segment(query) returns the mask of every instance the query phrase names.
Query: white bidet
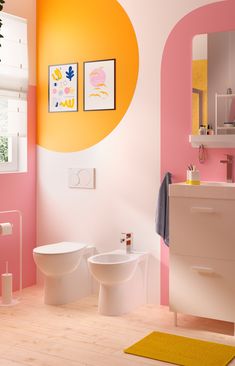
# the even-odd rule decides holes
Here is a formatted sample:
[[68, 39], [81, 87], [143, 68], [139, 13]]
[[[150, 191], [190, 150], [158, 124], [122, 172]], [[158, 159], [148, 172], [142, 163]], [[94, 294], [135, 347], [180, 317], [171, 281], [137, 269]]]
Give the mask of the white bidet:
[[98, 254], [88, 258], [88, 266], [95, 279], [100, 283], [99, 300], [98, 309], [101, 314], [106, 315], [120, 315], [127, 312], [132, 308], [131, 303], [130, 289], [126, 285], [132, 278], [136, 270], [141, 254], [128, 254], [117, 251], [113, 251], [113, 252]]

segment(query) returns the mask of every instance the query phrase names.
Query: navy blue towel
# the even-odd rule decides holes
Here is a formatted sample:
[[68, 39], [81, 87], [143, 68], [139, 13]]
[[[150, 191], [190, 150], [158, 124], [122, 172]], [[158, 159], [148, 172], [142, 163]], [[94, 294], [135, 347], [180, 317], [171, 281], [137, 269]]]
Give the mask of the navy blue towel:
[[161, 184], [158, 197], [158, 201], [156, 215], [156, 232], [163, 238], [164, 242], [168, 247], [169, 245], [169, 206], [168, 187], [170, 183], [171, 185], [171, 180], [172, 174], [168, 172], [167, 172]]

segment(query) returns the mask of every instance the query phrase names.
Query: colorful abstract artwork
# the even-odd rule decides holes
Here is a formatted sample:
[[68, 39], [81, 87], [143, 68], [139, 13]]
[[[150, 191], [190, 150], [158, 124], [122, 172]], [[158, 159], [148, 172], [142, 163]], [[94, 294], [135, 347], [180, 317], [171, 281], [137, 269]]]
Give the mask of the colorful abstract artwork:
[[116, 92], [115, 88], [116, 71], [116, 59], [107, 59], [109, 60], [90, 61], [84, 63], [84, 86], [83, 90], [84, 96], [84, 111], [105, 110], [112, 110], [116, 109]]
[[78, 77], [78, 63], [74, 63], [70, 64], [50, 65], [49, 68], [49, 112], [72, 112], [78, 110], [78, 97], [77, 93]]

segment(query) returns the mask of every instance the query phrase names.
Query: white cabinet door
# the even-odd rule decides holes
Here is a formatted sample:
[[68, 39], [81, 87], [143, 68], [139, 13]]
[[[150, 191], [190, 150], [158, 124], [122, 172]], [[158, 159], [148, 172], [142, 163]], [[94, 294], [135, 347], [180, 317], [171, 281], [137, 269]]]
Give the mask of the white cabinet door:
[[198, 316], [228, 321], [235, 322], [235, 278], [234, 273], [235, 265], [235, 261], [226, 261], [206, 258], [185, 256], [182, 255], [170, 254], [170, 310]]
[[221, 259], [235, 260], [235, 200], [189, 198], [181, 197], [170, 197], [170, 216], [169, 220], [170, 228], [170, 249], [171, 253]]

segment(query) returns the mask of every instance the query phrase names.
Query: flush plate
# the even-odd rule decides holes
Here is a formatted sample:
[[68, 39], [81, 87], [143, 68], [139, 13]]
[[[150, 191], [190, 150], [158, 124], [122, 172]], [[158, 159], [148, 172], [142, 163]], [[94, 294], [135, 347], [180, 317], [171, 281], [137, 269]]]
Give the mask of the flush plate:
[[68, 174], [69, 182], [68, 184], [70, 188], [77, 188], [90, 189], [94, 189], [95, 187], [95, 169], [93, 168], [70, 168]]

